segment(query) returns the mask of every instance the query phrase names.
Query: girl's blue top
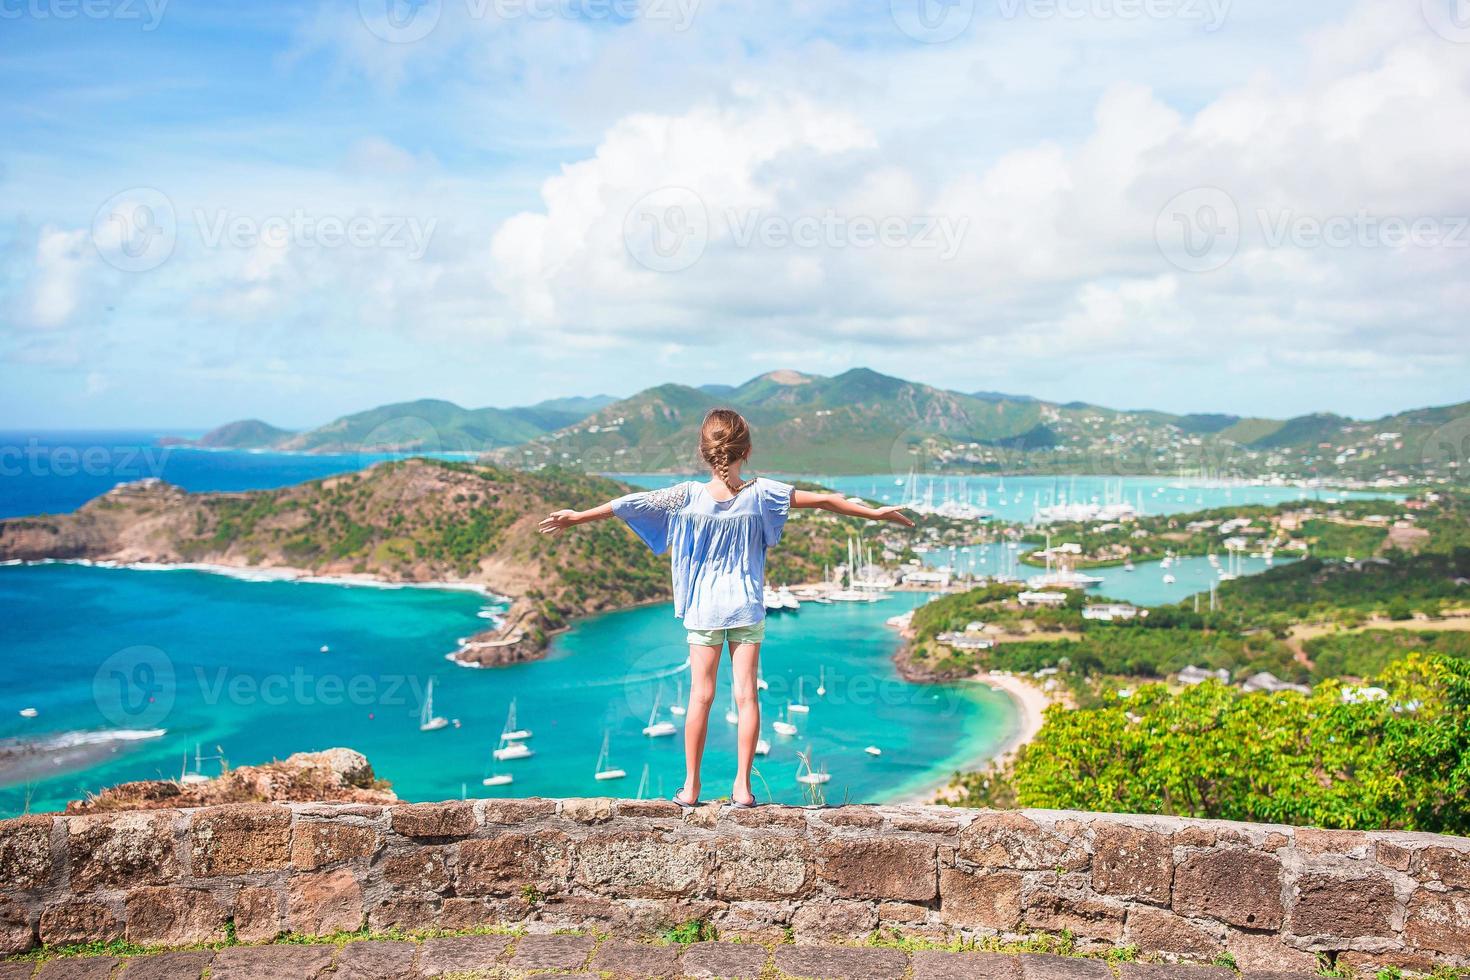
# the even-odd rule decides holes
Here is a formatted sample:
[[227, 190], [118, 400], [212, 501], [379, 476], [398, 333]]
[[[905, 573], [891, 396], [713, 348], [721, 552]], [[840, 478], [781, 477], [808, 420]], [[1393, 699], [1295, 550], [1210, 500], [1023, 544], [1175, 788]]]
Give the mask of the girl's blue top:
[[703, 484], [691, 481], [663, 489], [631, 493], [612, 502], [613, 511], [656, 553], [671, 552], [675, 615], [691, 630], [712, 630], [754, 625], [766, 618], [763, 597], [766, 551], [780, 540], [790, 507], [792, 485], [760, 477], [728, 501], [716, 501]]

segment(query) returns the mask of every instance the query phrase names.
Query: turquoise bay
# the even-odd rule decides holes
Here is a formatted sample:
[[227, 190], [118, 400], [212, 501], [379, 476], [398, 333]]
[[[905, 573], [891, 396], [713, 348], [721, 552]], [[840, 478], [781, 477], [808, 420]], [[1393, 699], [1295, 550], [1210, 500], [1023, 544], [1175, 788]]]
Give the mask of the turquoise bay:
[[[682, 777], [682, 734], [653, 740], [640, 734], [657, 697], [666, 708], [684, 689], [685, 642], [667, 603], [588, 618], [555, 640], [548, 659], [501, 669], [469, 670], [444, 660], [457, 638], [483, 627], [484, 598], [454, 591], [246, 581], [189, 570], [149, 571], [50, 564], [0, 568], [0, 598], [10, 619], [0, 673], [0, 754], [22, 742], [61, 745], [121, 732], [166, 734], [93, 746], [80, 768], [34, 773], [0, 789], [0, 813], [56, 809], [67, 801], [123, 780], [178, 776], [197, 742], [208, 756], [220, 745], [232, 765], [258, 763], [299, 751], [341, 745], [358, 749], [407, 800], [490, 795], [634, 795], [646, 764], [649, 795], [673, 792]], [[932, 687], [903, 683], [890, 662], [898, 638], [882, 621], [927, 598], [911, 592], [872, 604], [813, 606], [772, 618], [763, 655], [765, 730], [772, 753], [758, 760], [760, 796], [799, 803], [796, 752], [807, 750], [832, 773], [827, 799], [879, 800], [921, 790], [1004, 741], [1017, 721], [1009, 700], [979, 684]], [[517, 698], [520, 725], [533, 730], [534, 757], [496, 767], [515, 776], [514, 784], [491, 790], [481, 785], [511, 697]], [[718, 795], [733, 766], [734, 728], [723, 719], [729, 696], [727, 669], [721, 679], [707, 753], [708, 793]], [[800, 680], [811, 709], [794, 737], [777, 736], [770, 727]], [[433, 677], [435, 711], [461, 724], [426, 734], [418, 730], [421, 696]], [[623, 781], [598, 783], [593, 774], [604, 731], [609, 733], [613, 762], [629, 773]], [[21, 718], [21, 707], [36, 707], [37, 718]], [[884, 750], [879, 758], [863, 752], [870, 743]]]

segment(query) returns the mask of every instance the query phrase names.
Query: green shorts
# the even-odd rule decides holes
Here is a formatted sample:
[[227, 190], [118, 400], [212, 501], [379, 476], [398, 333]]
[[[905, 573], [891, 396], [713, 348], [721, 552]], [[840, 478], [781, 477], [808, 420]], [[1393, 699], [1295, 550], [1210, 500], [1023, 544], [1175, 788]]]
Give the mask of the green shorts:
[[765, 632], [765, 622], [763, 620], [752, 625], [712, 630], [688, 630], [687, 642], [691, 645], [722, 647], [727, 641], [731, 647], [743, 643], [762, 643]]

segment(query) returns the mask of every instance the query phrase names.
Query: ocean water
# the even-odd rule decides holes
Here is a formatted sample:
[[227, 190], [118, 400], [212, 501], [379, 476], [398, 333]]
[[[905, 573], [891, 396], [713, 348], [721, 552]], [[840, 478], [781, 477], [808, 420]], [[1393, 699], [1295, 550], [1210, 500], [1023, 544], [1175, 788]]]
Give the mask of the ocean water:
[[[1274, 505], [1294, 500], [1312, 500], [1329, 503], [1350, 499], [1402, 499], [1403, 495], [1390, 492], [1345, 490], [1289, 485], [1261, 485], [1200, 479], [1147, 476], [931, 476], [925, 475], [809, 476], [774, 474], [779, 479], [815, 481], [847, 494], [887, 503], [965, 501], [991, 511], [997, 520], [1030, 521], [1039, 508], [1068, 503], [1128, 503], [1142, 515], [1164, 515], [1246, 504]], [[638, 486], [654, 488], [704, 476], [655, 474], [620, 474], [616, 477]]]
[[[480, 795], [636, 795], [645, 764], [649, 770], [646, 795], [670, 794], [682, 780], [682, 724], [665, 707], [687, 691], [684, 637], [666, 604], [591, 617], [556, 639], [546, 660], [499, 669], [466, 670], [443, 659], [458, 638], [483, 627], [493, 603], [463, 592], [240, 580], [199, 571], [115, 569], [59, 564], [0, 567], [0, 604], [8, 613], [0, 668], [0, 756], [31, 763], [0, 791], [0, 815], [59, 808], [68, 800], [123, 780], [179, 776], [198, 743], [208, 757], [220, 746], [231, 764], [257, 763], [297, 751], [344, 745], [362, 751], [405, 799], [426, 800]], [[882, 621], [927, 598], [906, 593], [875, 604], [808, 606], [772, 617], [763, 654], [765, 730], [773, 751], [758, 762], [757, 790], [763, 799], [801, 802], [796, 753], [807, 750], [832, 774], [826, 799], [879, 800], [921, 790], [1006, 739], [1018, 720], [1007, 698], [981, 685], [920, 686], [903, 683], [890, 663], [898, 638]], [[726, 723], [729, 675], [725, 662], [705, 757], [707, 794], [726, 792], [734, 758], [734, 727]], [[489, 759], [514, 697], [520, 726], [533, 730], [534, 758], [493, 765]], [[800, 680], [811, 709], [794, 737], [777, 736], [769, 726]], [[624, 780], [597, 782], [593, 775], [604, 732], [609, 733], [613, 763], [629, 773]], [[460, 723], [437, 731], [419, 732], [421, 700], [432, 677], [435, 713]], [[653, 740], [641, 734], [657, 699], [681, 732]], [[494, 769], [514, 775], [512, 785], [490, 789], [480, 783]], [[880, 758], [862, 751], [870, 743], [884, 750]]]

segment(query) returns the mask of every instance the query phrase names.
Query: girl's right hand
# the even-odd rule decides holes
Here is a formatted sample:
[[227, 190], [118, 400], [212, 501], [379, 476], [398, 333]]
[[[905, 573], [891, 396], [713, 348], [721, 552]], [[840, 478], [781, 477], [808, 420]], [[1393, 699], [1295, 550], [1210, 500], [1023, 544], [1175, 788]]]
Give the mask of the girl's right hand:
[[574, 524], [578, 512], [570, 509], [563, 509], [554, 512], [540, 522], [537, 529], [544, 534], [555, 534]]
[[914, 521], [903, 513], [903, 507], [894, 505], [879, 508], [877, 512], [877, 519], [896, 523], [906, 527], [915, 527]]

